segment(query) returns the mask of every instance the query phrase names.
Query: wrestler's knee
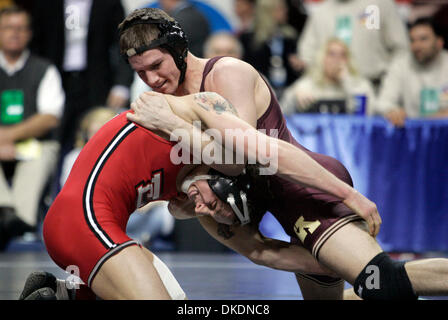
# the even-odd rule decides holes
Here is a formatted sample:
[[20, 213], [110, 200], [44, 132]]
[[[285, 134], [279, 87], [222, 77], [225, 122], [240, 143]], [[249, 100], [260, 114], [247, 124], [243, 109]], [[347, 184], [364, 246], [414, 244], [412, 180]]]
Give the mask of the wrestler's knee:
[[355, 280], [354, 286], [354, 290], [357, 295], [363, 299], [368, 300], [414, 300], [418, 298], [413, 289], [405, 268], [404, 266], [405, 262], [392, 260], [386, 253], [382, 252], [375, 256], [364, 268]]

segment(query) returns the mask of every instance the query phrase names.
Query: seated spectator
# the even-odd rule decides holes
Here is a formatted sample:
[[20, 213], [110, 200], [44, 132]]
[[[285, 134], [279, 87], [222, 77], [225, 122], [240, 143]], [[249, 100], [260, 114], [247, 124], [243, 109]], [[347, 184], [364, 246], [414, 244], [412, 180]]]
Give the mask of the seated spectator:
[[236, 36], [231, 33], [227, 32], [217, 32], [210, 36], [207, 40], [204, 45], [204, 58], [210, 58], [218, 56], [228, 56], [236, 58], [241, 59], [243, 55], [243, 49], [241, 44]]
[[[12, 238], [36, 229], [38, 222], [38, 210], [40, 201], [49, 179], [55, 168], [59, 150], [59, 145], [54, 134], [54, 129], [58, 126], [63, 110], [65, 98], [60, 76], [56, 68], [46, 60], [31, 54], [27, 47], [32, 35], [29, 14], [23, 9], [14, 6], [0, 10], [0, 106], [0, 205], [2, 209], [0, 213], [0, 250], [4, 249]], [[10, 168], [8, 175], [4, 174], [5, 165]]]
[[431, 19], [421, 18], [414, 22], [409, 29], [409, 33], [411, 44], [411, 51], [403, 56], [398, 58], [392, 63], [386, 76], [380, 92], [378, 104], [378, 112], [385, 116], [391, 123], [397, 126], [403, 126], [406, 118], [435, 117], [448, 117], [448, 52], [443, 49], [444, 43], [442, 36]]
[[[138, 241], [145, 246], [149, 246], [152, 241], [159, 236], [168, 236], [173, 231], [174, 225], [174, 219], [169, 212], [167, 208], [167, 203], [161, 202], [157, 202], [139, 209], [130, 216], [127, 227], [127, 232], [130, 237]], [[64, 157], [60, 179], [60, 184], [62, 187], [69, 176], [71, 169], [75, 162], [81, 150], [91, 137], [108, 121], [113, 118], [116, 114], [112, 109], [105, 107], [96, 107], [83, 116], [79, 127], [77, 131], [75, 147]]]
[[[316, 62], [313, 67], [308, 69], [307, 73], [290, 86], [285, 92], [283, 96], [280, 104], [285, 114], [290, 114], [296, 112], [344, 113], [372, 114], [375, 101], [374, 91], [369, 81], [359, 75], [355, 69], [348, 47], [343, 41], [336, 38], [332, 38], [325, 44], [316, 58]], [[358, 110], [357, 99], [363, 99], [364, 110]]]
[[252, 31], [241, 34], [239, 38], [244, 48], [244, 54], [243, 59], [268, 78], [269, 81], [275, 90], [278, 96], [281, 96], [283, 89], [294, 81], [298, 76], [295, 70], [290, 64], [290, 57], [296, 54], [297, 31], [288, 24], [288, 9], [284, 0], [258, 0], [256, 4], [254, 27]]
[[349, 47], [361, 75], [369, 79], [376, 91], [387, 69], [390, 62], [393, 57], [408, 50], [408, 41], [404, 22], [400, 17], [394, 0], [325, 0], [311, 13], [306, 22], [298, 44], [299, 57], [308, 68], [313, 62], [318, 51], [329, 38], [336, 36], [345, 42]]

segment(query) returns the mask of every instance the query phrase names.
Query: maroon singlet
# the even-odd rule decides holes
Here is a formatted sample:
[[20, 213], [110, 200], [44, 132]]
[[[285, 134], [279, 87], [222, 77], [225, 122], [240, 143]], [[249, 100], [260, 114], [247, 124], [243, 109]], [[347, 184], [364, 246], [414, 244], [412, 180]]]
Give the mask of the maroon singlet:
[[[303, 187], [295, 183], [290, 182], [277, 176], [270, 176], [271, 190], [275, 200], [269, 205], [268, 210], [272, 213], [282, 226], [287, 234], [292, 237], [292, 242], [301, 243], [317, 258], [320, 249], [324, 242], [336, 231], [347, 223], [361, 218], [342, 203], [340, 199], [312, 188]], [[353, 182], [348, 171], [338, 160], [325, 155], [312, 152], [301, 145], [293, 138], [288, 128], [277, 99], [272, 89], [265, 80], [270, 92], [270, 103], [266, 111], [257, 121], [257, 129], [266, 129], [266, 133], [269, 134], [269, 129], [278, 129], [278, 138], [292, 144], [304, 151], [321, 165], [340, 179], [352, 186]], [[206, 91], [205, 80], [214, 65], [221, 57], [216, 57], [209, 60], [205, 67], [200, 92]]]

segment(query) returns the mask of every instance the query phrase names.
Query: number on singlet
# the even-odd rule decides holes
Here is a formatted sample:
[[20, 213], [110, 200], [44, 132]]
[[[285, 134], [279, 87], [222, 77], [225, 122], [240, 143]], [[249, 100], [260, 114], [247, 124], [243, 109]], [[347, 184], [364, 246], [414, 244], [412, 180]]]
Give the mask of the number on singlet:
[[158, 171], [152, 175], [152, 179], [149, 181], [140, 183], [136, 188], [137, 192], [137, 208], [141, 208], [151, 201], [156, 200], [160, 197], [160, 191], [163, 171]]

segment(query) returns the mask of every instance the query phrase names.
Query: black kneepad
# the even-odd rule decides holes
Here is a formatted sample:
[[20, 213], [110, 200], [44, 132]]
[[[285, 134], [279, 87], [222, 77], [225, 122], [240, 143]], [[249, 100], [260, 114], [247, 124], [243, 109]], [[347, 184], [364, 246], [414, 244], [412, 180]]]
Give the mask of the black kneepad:
[[404, 266], [405, 262], [392, 260], [384, 251], [373, 258], [360, 273], [354, 283], [354, 290], [357, 295], [363, 299], [368, 300], [414, 300], [419, 297], [414, 292], [408, 276]]

